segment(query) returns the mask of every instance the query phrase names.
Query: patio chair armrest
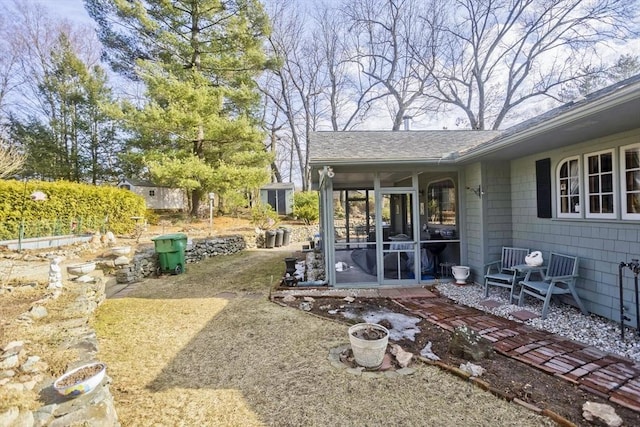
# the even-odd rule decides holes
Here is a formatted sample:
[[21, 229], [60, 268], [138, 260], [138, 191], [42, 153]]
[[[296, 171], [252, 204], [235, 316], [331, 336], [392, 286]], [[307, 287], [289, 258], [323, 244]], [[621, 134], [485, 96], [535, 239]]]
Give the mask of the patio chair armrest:
[[491, 272], [492, 267], [495, 266], [496, 271], [499, 271], [500, 270], [498, 266], [500, 265], [501, 261], [502, 260], [498, 260], [490, 262], [486, 264], [485, 263], [486, 274], [490, 274]]
[[578, 277], [579, 276], [573, 275], [567, 275], [563, 276], [556, 276], [545, 278], [551, 281], [551, 283], [563, 282], [570, 281]]

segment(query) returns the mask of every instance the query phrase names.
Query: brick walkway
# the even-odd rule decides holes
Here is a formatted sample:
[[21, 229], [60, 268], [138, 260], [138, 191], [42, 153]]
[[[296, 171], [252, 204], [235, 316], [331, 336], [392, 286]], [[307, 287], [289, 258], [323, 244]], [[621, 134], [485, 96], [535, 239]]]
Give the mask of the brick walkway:
[[451, 332], [455, 327], [465, 325], [475, 330], [481, 335], [493, 343], [494, 348], [497, 352], [537, 368], [549, 374], [555, 375], [573, 383], [583, 389], [616, 403], [640, 412], [640, 365], [632, 360], [603, 352], [594, 347], [571, 340], [513, 321], [486, 313], [477, 309], [452, 303], [450, 299], [439, 297], [425, 289], [407, 290], [390, 290], [389, 295], [384, 295], [385, 291], [380, 289], [380, 296], [387, 296], [417, 315]]

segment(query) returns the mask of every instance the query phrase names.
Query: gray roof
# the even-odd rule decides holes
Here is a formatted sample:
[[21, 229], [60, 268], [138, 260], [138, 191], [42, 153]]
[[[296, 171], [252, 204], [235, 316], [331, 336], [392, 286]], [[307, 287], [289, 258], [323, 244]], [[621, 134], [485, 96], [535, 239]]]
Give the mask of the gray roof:
[[277, 183], [269, 183], [264, 185], [260, 188], [261, 190], [276, 189], [287, 189], [294, 190], [295, 188], [295, 184], [293, 183], [281, 183], [275, 182]]
[[309, 153], [311, 166], [350, 164], [413, 162], [427, 163], [444, 160], [457, 162], [470, 161], [479, 157], [507, 159], [543, 151], [637, 128], [640, 103], [640, 74], [595, 92], [581, 99], [567, 103], [538, 116], [501, 131], [481, 130], [375, 131], [323, 132], [315, 132], [310, 135]]
[[427, 131], [361, 131], [339, 132], [315, 132], [310, 135], [310, 164], [333, 163], [375, 163], [389, 161], [416, 161], [421, 162], [438, 161], [444, 158], [452, 158], [456, 152], [466, 150], [487, 142], [499, 136], [502, 131], [446, 130], [431, 130]]

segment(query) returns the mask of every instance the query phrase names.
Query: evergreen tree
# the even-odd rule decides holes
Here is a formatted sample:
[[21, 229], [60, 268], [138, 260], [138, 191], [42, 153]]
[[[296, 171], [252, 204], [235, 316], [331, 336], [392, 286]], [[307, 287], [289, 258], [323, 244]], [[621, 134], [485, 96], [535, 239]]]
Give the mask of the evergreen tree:
[[107, 80], [104, 70], [97, 66], [88, 69], [86, 65], [76, 54], [67, 36], [61, 33], [50, 55], [50, 61], [39, 85], [37, 95], [41, 111], [25, 119], [11, 118], [11, 137], [18, 142], [27, 156], [24, 173], [28, 176], [34, 176], [44, 179], [64, 179], [77, 182], [90, 182], [94, 184], [106, 181], [114, 181], [117, 173], [113, 160], [118, 149], [116, 142], [114, 122], [111, 116], [115, 110], [115, 106], [110, 89], [106, 86]]
[[[201, 198], [209, 191], [222, 191], [232, 179], [231, 175], [220, 176], [227, 166], [232, 169], [247, 168], [256, 175], [270, 163], [270, 157], [264, 150], [256, 116], [256, 109], [259, 98], [254, 79], [269, 64], [262, 50], [263, 36], [269, 32], [267, 18], [257, 0], [184, 0], [171, 2], [156, 0], [119, 1], [85, 0], [88, 11], [101, 28], [99, 34], [106, 47], [106, 58], [114, 69], [131, 78], [132, 72], [147, 85], [147, 103], [141, 108], [132, 110], [127, 114], [129, 129], [136, 136], [131, 141], [132, 150], [155, 150], [170, 154], [171, 161], [196, 157], [211, 169], [210, 173], [219, 176], [215, 181], [203, 180], [197, 186], [187, 188], [191, 193], [191, 212], [196, 215]], [[184, 174], [183, 182], [189, 182], [190, 173], [179, 167], [175, 172]], [[162, 169], [161, 158], [152, 165], [156, 171]], [[238, 163], [239, 156], [244, 162]], [[156, 179], [165, 175], [157, 174]]]

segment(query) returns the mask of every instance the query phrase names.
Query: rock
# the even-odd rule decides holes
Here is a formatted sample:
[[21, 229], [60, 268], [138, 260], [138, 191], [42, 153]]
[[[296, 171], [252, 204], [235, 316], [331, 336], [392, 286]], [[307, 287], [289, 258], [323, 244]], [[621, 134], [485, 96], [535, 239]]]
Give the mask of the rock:
[[354, 302], [355, 300], [355, 298], [350, 296], [346, 296], [348, 297], [344, 297], [343, 300], [349, 303]]
[[27, 410], [20, 411], [18, 416], [11, 426], [14, 427], [32, 427], [34, 424], [34, 416], [32, 412]]
[[6, 369], [8, 370], [1, 370], [0, 373], [0, 379], [6, 378], [10, 378], [16, 375], [16, 373], [15, 371], [11, 369]]
[[14, 421], [18, 418], [20, 412], [18, 408], [16, 407], [11, 407], [6, 411], [2, 413], [0, 413], [0, 426], [8, 426], [12, 425]]
[[467, 364], [461, 364], [460, 367], [461, 370], [468, 373], [473, 377], [480, 377], [486, 370], [482, 366], [476, 365], [470, 362], [465, 363]]
[[620, 416], [618, 416], [612, 406], [605, 404], [587, 401], [582, 407], [583, 413], [583, 417], [587, 420], [592, 422], [595, 421], [601, 421], [610, 427], [618, 427], [622, 425], [623, 421]]
[[38, 356], [29, 356], [25, 362], [21, 365], [20, 370], [23, 372], [27, 373], [34, 372], [34, 368], [36, 368], [36, 364], [40, 361], [40, 357]]
[[314, 298], [309, 296], [305, 296], [304, 298], [303, 296], [303, 300], [307, 302], [314, 302], [315, 300]]
[[420, 356], [427, 358], [427, 359], [437, 361], [442, 359], [434, 353], [431, 351], [432, 343], [430, 340], [420, 352]]
[[287, 295], [283, 298], [283, 302], [291, 302], [296, 301], [296, 297], [292, 295]]
[[299, 304], [299, 308], [304, 311], [311, 311], [313, 304], [310, 302], [308, 302], [304, 301], [306, 302], [302, 302]]
[[10, 342], [2, 348], [2, 351], [6, 353], [15, 349], [17, 349], [14, 353], [19, 353], [22, 349], [24, 345], [24, 341], [14, 341]]
[[114, 261], [114, 265], [117, 266], [128, 265], [130, 262], [129, 258], [125, 256], [118, 256]]
[[449, 345], [449, 352], [454, 355], [469, 360], [477, 361], [491, 357], [493, 353], [493, 349], [490, 342], [471, 329], [466, 326], [459, 326], [454, 329], [453, 335]]
[[0, 370], [8, 370], [17, 367], [19, 363], [19, 359], [18, 354], [12, 354], [7, 357], [0, 360]]
[[48, 311], [45, 307], [36, 305], [32, 307], [28, 314], [29, 317], [34, 320], [42, 319], [48, 315]]
[[409, 364], [413, 358], [413, 354], [402, 349], [402, 347], [394, 343], [391, 347], [391, 352], [395, 357], [398, 363], [401, 368], [406, 368]]

